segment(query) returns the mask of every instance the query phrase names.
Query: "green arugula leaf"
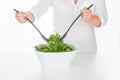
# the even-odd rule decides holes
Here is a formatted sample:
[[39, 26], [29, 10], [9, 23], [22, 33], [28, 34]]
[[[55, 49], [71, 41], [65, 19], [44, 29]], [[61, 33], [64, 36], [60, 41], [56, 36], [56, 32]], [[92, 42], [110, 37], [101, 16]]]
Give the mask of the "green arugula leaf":
[[69, 52], [74, 50], [73, 47], [68, 44], [63, 42], [63, 40], [60, 40], [60, 36], [57, 32], [54, 36], [54, 34], [50, 35], [48, 40], [47, 44], [41, 44], [37, 46], [35, 46], [35, 49], [40, 52]]

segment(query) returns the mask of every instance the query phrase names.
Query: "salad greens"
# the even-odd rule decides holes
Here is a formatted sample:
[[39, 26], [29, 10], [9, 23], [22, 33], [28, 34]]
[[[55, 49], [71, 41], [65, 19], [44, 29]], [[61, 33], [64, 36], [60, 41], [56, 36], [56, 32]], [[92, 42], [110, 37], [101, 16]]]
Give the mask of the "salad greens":
[[49, 36], [47, 44], [41, 44], [37, 46], [35, 46], [35, 49], [40, 52], [67, 52], [75, 50], [73, 48], [73, 47], [68, 44], [64, 43], [63, 40], [60, 40], [60, 36], [57, 32], [54, 36], [54, 34], [50, 35], [50, 38]]

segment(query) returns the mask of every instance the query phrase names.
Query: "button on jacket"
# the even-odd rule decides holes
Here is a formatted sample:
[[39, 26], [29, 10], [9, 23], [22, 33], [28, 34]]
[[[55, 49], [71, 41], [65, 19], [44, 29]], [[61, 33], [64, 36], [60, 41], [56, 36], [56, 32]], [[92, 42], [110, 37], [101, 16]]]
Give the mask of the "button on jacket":
[[[94, 6], [90, 8], [92, 11], [93, 15], [98, 15], [101, 21], [101, 26], [104, 26], [106, 24], [107, 20], [107, 13], [105, 4], [105, 0], [77, 0], [79, 1], [75, 4], [73, 0], [39, 0], [39, 1], [35, 6], [34, 5], [30, 11], [32, 12], [35, 18], [36, 19], [40, 18], [51, 6], [53, 9], [53, 20], [54, 32], [58, 32], [61, 35], [63, 35], [71, 24], [76, 17], [80, 14], [80, 10], [81, 10], [85, 7], [87, 7], [91, 5], [92, 4], [94, 4]], [[82, 20], [81, 16], [72, 27], [70, 31], [69, 31], [67, 36], [65, 37], [64, 41], [67, 43], [74, 45], [78, 51], [79, 52], [96, 52], [97, 50], [95, 35], [95, 34], [94, 30], [95, 26]]]

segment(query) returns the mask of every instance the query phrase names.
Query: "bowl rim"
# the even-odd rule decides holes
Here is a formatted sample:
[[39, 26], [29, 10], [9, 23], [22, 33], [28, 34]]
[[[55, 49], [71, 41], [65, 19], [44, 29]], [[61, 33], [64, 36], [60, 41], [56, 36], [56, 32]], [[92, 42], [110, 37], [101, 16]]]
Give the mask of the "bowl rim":
[[70, 54], [75, 53], [78, 51], [76, 50], [75, 50], [67, 52], [42, 52], [38, 51], [35, 49], [36, 54], [37, 53], [44, 54], [69, 54], [72, 53]]

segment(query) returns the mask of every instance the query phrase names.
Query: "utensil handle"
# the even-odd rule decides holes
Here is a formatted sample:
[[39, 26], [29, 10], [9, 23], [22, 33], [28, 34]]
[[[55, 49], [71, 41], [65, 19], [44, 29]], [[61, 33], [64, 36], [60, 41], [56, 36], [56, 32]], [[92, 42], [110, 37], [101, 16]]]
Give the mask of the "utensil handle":
[[93, 5], [92, 3], [87, 9], [90, 9]]
[[[68, 32], [71, 28], [73, 25], [82, 14], [81, 12], [77, 17], [72, 23], [68, 29], [65, 33], [60, 39], [61, 40], [63, 40], [66, 36]], [[90, 9], [93, 5], [92, 3], [87, 9]]]
[[[39, 33], [46, 42], [49, 40], [39, 31], [39, 30], [33, 23], [29, 18], [25, 17], [25, 19], [29, 21]], [[19, 11], [15, 9], [12, 9], [17, 13], [19, 13]]]

